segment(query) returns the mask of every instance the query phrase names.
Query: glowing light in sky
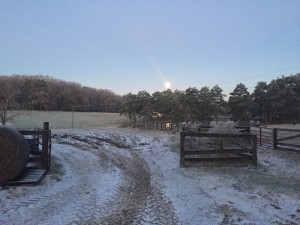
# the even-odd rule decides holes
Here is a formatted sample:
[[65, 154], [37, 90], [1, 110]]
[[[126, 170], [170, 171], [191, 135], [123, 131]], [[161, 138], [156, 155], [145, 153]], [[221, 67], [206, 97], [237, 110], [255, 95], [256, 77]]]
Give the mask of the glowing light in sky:
[[170, 89], [171, 87], [171, 83], [167, 81], [164, 83], [164, 87], [167, 89]]

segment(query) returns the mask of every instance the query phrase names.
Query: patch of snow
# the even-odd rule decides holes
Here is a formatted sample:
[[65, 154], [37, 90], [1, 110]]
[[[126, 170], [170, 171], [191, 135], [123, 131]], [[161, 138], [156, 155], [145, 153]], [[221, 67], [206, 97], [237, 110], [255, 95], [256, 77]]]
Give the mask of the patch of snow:
[[[88, 223], [92, 220], [100, 220], [111, 215], [126, 215], [126, 209], [119, 211], [118, 206], [122, 203], [122, 195], [135, 185], [134, 180], [128, 180], [125, 170], [135, 172], [125, 162], [135, 161], [135, 157], [142, 157], [147, 165], [143, 169], [149, 169], [150, 175], [151, 192], [145, 192], [147, 196], [144, 205], [139, 205], [136, 209], [138, 213], [136, 224], [153, 224], [163, 217], [164, 211], [160, 211], [160, 207], [154, 205], [156, 200], [160, 205], [163, 198], [164, 210], [172, 211], [172, 206], [179, 224], [191, 225], [200, 224], [300, 224], [300, 154], [266, 149], [258, 149], [258, 167], [216, 166], [192, 166], [183, 168], [179, 167], [179, 141], [178, 134], [170, 134], [162, 132], [144, 132], [132, 129], [95, 129], [86, 130], [56, 131], [57, 135], [70, 135], [62, 139], [63, 143], [54, 143], [52, 151], [57, 163], [63, 165], [62, 174], [57, 181], [51, 175], [47, 176], [40, 186], [29, 187], [25, 186], [0, 189], [0, 224], [34, 224], [40, 219], [40, 224], [55, 224]], [[83, 142], [76, 137], [85, 138]], [[115, 199], [119, 195], [121, 199]]]

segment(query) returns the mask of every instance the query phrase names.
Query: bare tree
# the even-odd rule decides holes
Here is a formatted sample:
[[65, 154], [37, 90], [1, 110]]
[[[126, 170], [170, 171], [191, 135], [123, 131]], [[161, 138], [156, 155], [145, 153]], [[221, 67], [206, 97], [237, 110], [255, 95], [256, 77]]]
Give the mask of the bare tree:
[[8, 110], [12, 107], [14, 106], [16, 95], [18, 94], [19, 90], [19, 86], [14, 83], [16, 83], [18, 78], [14, 77], [2, 77], [0, 80], [0, 88], [1, 86], [0, 93], [0, 118], [2, 125], [6, 125], [6, 122], [16, 116], [20, 115], [20, 113], [15, 113], [8, 115]]

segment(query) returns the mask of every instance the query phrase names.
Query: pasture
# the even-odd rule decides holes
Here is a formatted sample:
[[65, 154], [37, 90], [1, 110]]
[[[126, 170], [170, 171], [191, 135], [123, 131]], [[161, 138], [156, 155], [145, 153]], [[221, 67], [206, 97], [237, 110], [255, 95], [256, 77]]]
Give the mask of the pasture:
[[128, 123], [129, 121], [126, 117], [122, 116], [120, 118], [119, 113], [110, 113], [88, 112], [72, 112], [50, 111], [20, 111], [22, 112], [11, 111], [9, 115], [16, 114], [21, 114], [8, 121], [8, 125], [15, 127], [19, 129], [24, 129], [41, 128], [43, 122], [49, 122], [50, 126], [50, 129], [71, 129], [69, 128], [80, 129], [102, 127], [117, 127], [125, 123]]

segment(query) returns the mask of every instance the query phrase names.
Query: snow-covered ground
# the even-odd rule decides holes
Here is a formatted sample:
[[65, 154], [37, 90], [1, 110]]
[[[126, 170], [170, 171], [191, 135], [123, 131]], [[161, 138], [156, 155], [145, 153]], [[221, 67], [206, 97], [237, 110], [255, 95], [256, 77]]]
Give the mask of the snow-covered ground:
[[191, 166], [183, 168], [179, 167], [179, 134], [174, 134], [163, 132], [150, 132], [131, 129], [106, 129], [95, 130], [54, 131], [52, 148], [53, 162], [51, 170], [41, 184], [36, 186], [4, 187], [0, 189], [0, 224], [113, 224], [250, 224], [300, 224], [300, 154], [286, 151], [274, 151], [266, 149], [258, 149], [258, 167], [222, 166]]

